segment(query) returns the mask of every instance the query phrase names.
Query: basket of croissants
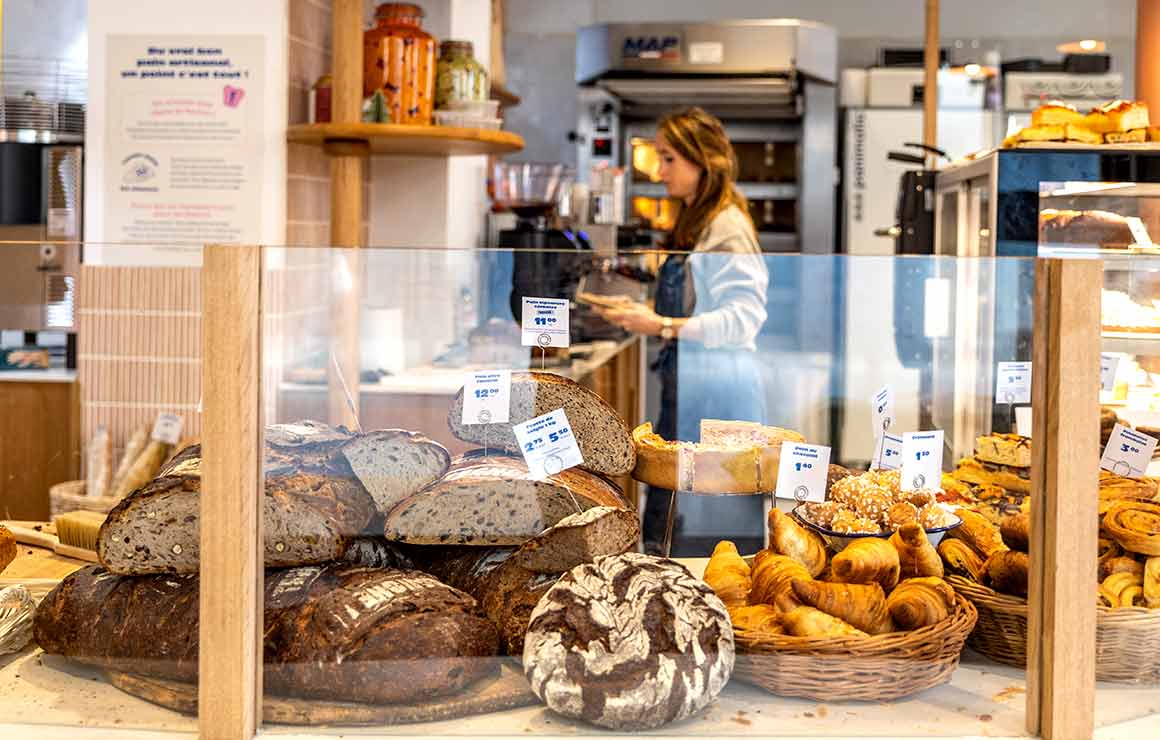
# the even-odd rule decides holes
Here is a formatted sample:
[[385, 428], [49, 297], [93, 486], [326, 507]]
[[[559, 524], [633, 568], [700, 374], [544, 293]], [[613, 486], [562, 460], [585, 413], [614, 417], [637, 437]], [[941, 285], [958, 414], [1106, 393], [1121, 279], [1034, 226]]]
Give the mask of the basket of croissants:
[[821, 537], [776, 508], [769, 514], [770, 546], [749, 559], [742, 557], [730, 541], [719, 542], [705, 569], [704, 578], [727, 606], [733, 624], [737, 654], [734, 676], [776, 694], [822, 700], [897, 700], [947, 681], [955, 669], [965, 640], [976, 622], [976, 609], [943, 580], [943, 564], [919, 523], [907, 523], [888, 538], [866, 537], [855, 540], [836, 554], [828, 551]]
[[[1155, 479], [1132, 480], [1104, 473], [1101, 478], [1098, 580], [1092, 593], [1097, 602], [1097, 632], [1096, 675], [1100, 681], [1160, 684], [1160, 653], [1155, 646], [1160, 643], [1160, 506]], [[1028, 617], [1027, 588], [1029, 515], [1026, 511], [1006, 516], [997, 527], [975, 512], [958, 510], [964, 524], [937, 548], [945, 563], [950, 584], [977, 607], [979, 620], [967, 643], [974, 650], [996, 661], [1021, 667], [1026, 666]]]

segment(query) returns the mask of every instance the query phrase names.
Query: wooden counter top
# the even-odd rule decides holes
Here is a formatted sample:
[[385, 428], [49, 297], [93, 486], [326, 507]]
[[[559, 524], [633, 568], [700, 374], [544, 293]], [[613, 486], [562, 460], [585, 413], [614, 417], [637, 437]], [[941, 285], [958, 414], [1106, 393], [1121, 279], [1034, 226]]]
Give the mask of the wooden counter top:
[[59, 581], [73, 572], [91, 564], [84, 561], [58, 555], [49, 549], [18, 543], [18, 555], [0, 575], [0, 583], [7, 585], [20, 580], [37, 580], [46, 579]]

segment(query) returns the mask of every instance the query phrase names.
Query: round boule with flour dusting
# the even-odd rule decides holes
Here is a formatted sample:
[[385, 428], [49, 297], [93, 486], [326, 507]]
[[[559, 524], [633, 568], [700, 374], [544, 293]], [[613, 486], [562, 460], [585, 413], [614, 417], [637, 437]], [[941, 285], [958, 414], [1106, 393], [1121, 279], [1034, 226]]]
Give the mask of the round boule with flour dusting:
[[726, 609], [712, 589], [675, 561], [634, 552], [597, 558], [595, 562], [572, 568], [544, 595], [533, 612], [524, 645], [523, 664], [533, 692], [550, 708], [561, 714], [612, 729], [651, 729], [692, 715], [710, 703], [720, 693], [730, 677], [734, 662], [733, 632]]

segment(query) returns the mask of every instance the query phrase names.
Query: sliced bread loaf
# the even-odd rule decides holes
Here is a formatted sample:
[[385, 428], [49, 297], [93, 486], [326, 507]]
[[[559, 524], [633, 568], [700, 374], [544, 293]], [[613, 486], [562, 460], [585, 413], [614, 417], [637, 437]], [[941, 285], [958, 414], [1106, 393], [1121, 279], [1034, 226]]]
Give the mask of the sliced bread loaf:
[[523, 461], [514, 457], [498, 456], [485, 458], [459, 458], [442, 478], [427, 488], [403, 500], [385, 518], [384, 533], [388, 540], [415, 544], [454, 545], [520, 545], [567, 516], [595, 506], [627, 507], [616, 486], [602, 477], [574, 468], [563, 471], [544, 480], [534, 480]]
[[371, 495], [379, 512], [385, 515], [401, 500], [425, 487], [443, 475], [450, 465], [450, 454], [442, 445], [420, 434], [402, 430], [391, 429], [371, 432], [357, 436], [343, 445], [342, 452], [355, 475]]
[[462, 424], [463, 394], [462, 388], [452, 403], [448, 419], [452, 433], [461, 440], [516, 453], [521, 452], [511, 426], [558, 409], [563, 409], [571, 426], [584, 460], [583, 468], [607, 475], [622, 475], [632, 470], [635, 463], [635, 451], [628, 427], [611, 406], [596, 394], [571, 380], [555, 374], [542, 372], [512, 373], [512, 381], [509, 424]]
[[512, 558], [517, 566], [534, 573], [563, 573], [580, 564], [591, 562], [598, 556], [620, 554], [635, 548], [640, 533], [637, 513], [631, 509], [597, 506], [566, 517], [522, 545]]

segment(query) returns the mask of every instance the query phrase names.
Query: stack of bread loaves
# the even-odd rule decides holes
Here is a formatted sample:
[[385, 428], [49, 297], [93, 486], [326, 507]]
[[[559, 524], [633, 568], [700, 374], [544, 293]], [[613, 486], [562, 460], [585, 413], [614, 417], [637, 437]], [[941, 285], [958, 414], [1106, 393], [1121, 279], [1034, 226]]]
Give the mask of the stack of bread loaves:
[[[454, 461], [442, 446], [423, 435], [399, 429], [356, 434], [310, 421], [271, 426], [265, 432], [263, 527], [266, 685], [276, 693], [344, 701], [409, 702], [454, 694], [497, 668], [496, 661], [479, 659], [505, 652], [520, 656], [530, 615], [540, 597], [571, 567], [633, 548], [638, 538], [637, 518], [605, 475], [627, 474], [634, 465], [633, 446], [625, 423], [597, 396], [566, 379], [543, 373], [515, 373], [508, 424], [460, 425], [462, 393], [452, 406], [451, 431], [462, 440], [486, 443], [493, 455], [471, 454]], [[97, 666], [175, 680], [196, 679], [198, 643], [199, 500], [203, 465], [198, 445], [179, 451], [152, 480], [134, 490], [110, 512], [98, 539], [100, 564], [68, 576], [38, 607], [35, 636], [42, 649]], [[536, 481], [520, 458], [510, 426], [557, 408], [565, 408], [584, 456], [585, 465]]]

